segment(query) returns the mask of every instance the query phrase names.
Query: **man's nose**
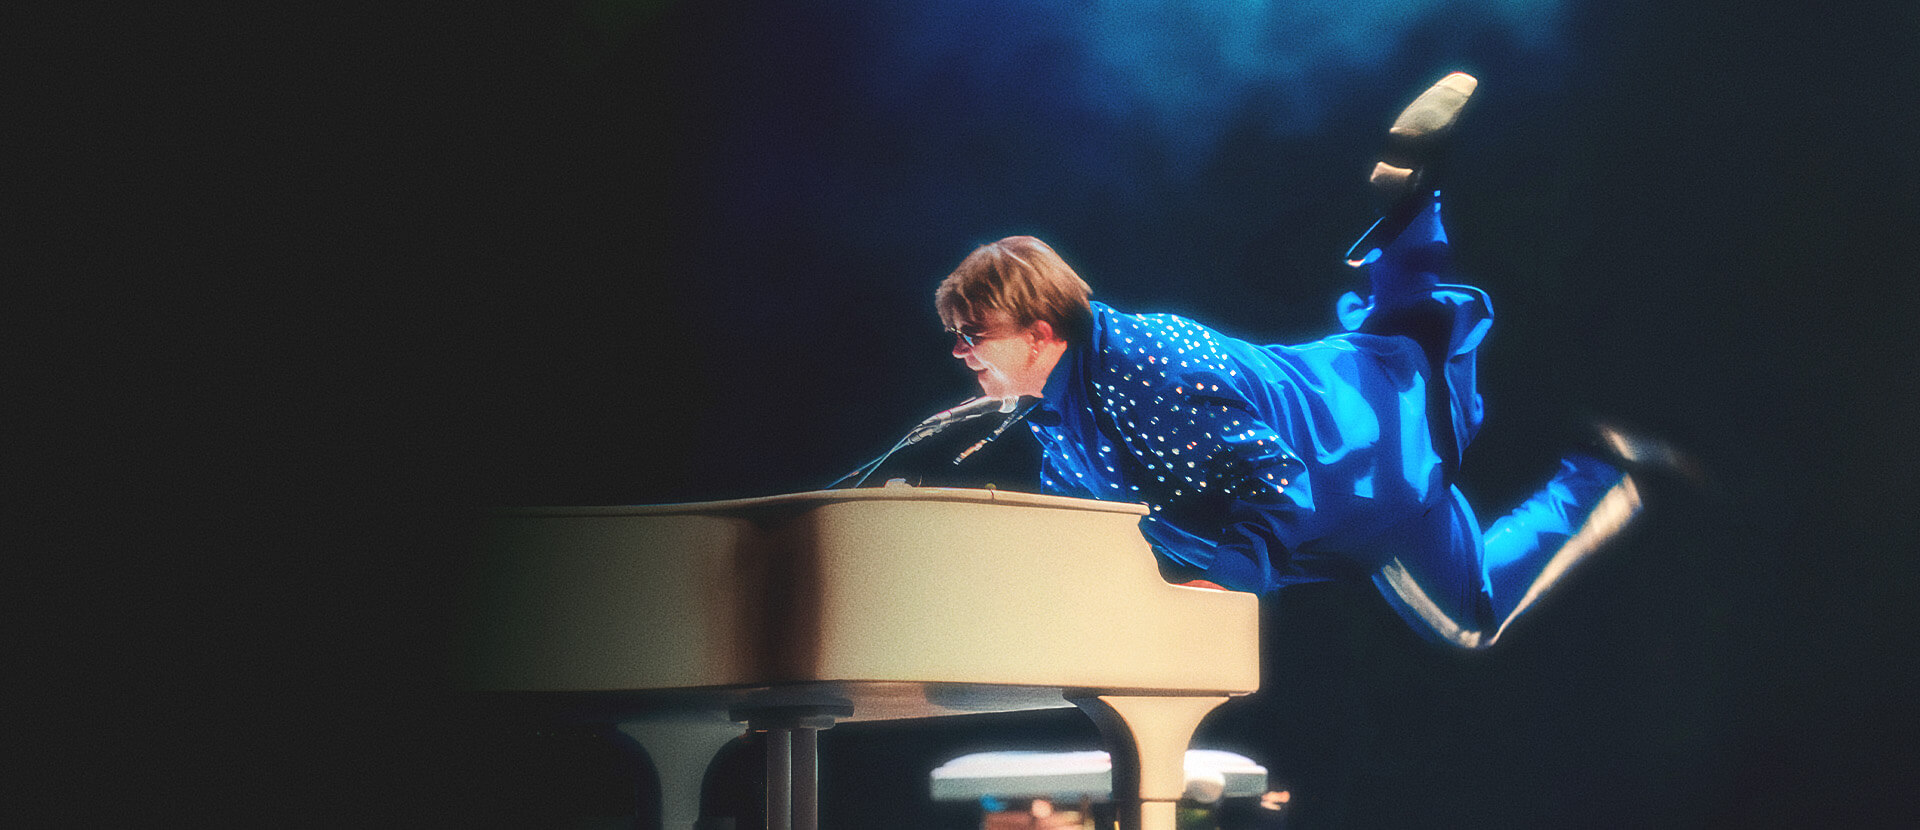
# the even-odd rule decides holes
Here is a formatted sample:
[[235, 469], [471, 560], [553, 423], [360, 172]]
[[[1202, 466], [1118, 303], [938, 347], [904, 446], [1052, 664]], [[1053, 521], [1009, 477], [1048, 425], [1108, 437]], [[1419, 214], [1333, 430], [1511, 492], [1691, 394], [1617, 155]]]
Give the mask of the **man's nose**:
[[964, 358], [972, 352], [972, 348], [963, 337], [955, 334], [952, 352], [952, 356], [956, 358]]

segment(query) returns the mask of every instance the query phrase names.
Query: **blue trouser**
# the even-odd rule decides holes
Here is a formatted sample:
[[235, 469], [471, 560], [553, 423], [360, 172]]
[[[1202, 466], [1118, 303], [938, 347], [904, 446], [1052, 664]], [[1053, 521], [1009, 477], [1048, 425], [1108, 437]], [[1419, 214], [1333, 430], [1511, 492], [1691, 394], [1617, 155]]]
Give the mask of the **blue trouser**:
[[1570, 540], [1586, 526], [1605, 497], [1623, 485], [1624, 474], [1612, 465], [1585, 455], [1571, 455], [1561, 459], [1558, 470], [1546, 485], [1514, 510], [1494, 521], [1484, 532], [1482, 563], [1489, 585], [1495, 617], [1502, 620], [1515, 613], [1548, 566], [1550, 558], [1566, 548]]
[[[1462, 493], [1449, 485], [1449, 499], [1394, 530], [1390, 538], [1395, 553], [1373, 578], [1383, 595], [1421, 634], [1464, 647], [1485, 647], [1576, 563], [1625, 526], [1640, 504], [1632, 481], [1613, 465], [1584, 454], [1563, 457], [1555, 474], [1536, 494], [1483, 530]], [[1463, 410], [1454, 396], [1474, 396], [1474, 390], [1440, 382], [1449, 360], [1473, 359], [1454, 350], [1462, 341], [1440, 311], [1424, 312], [1448, 267], [1448, 245], [1436, 201], [1368, 266], [1372, 307], [1362, 331], [1410, 336], [1427, 350], [1432, 367], [1428, 386], [1436, 392], [1428, 407], [1436, 449], [1447, 464], [1449, 480], [1473, 429], [1455, 424]]]

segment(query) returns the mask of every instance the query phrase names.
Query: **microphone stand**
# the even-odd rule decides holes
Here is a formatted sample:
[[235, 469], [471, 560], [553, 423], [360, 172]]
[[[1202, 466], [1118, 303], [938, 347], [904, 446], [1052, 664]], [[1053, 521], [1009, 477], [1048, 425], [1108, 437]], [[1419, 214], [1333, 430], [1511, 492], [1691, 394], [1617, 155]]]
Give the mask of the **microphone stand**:
[[835, 480], [823, 489], [836, 489], [844, 482], [858, 474], [858, 479], [848, 486], [852, 488], [860, 487], [871, 474], [878, 469], [881, 464], [901, 449], [914, 443], [931, 433], [921, 433], [917, 430], [896, 443], [890, 448], [877, 457]]

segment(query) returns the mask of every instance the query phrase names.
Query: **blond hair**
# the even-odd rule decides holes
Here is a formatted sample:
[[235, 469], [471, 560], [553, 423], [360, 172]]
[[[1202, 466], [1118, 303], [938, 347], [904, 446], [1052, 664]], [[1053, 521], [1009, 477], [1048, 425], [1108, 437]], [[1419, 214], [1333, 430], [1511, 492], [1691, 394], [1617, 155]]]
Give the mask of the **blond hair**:
[[953, 328], [979, 320], [988, 309], [1004, 312], [1022, 327], [1044, 320], [1051, 325], [1059, 337], [1070, 342], [1083, 342], [1091, 330], [1090, 287], [1049, 245], [1032, 236], [1011, 236], [976, 248], [937, 286], [935, 303], [944, 325]]

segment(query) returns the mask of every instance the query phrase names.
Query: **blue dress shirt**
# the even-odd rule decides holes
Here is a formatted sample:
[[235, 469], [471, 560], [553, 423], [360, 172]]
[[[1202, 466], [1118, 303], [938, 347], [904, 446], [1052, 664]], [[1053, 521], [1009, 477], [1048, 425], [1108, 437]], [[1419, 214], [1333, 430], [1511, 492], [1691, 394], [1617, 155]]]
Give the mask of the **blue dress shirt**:
[[[1129, 315], [1095, 301], [1091, 339], [1068, 350], [1049, 376], [1038, 416], [1028, 422], [1042, 449], [1041, 484], [1052, 494], [1149, 504], [1141, 530], [1172, 571], [1241, 591], [1266, 592], [1288, 584], [1369, 574], [1392, 552], [1398, 532], [1452, 497], [1430, 427], [1426, 384], [1434, 381], [1428, 356], [1411, 338], [1359, 333], [1373, 309], [1348, 294], [1339, 314], [1348, 332], [1302, 345], [1253, 345], [1176, 315]], [[1482, 404], [1474, 385], [1474, 354], [1493, 317], [1485, 294], [1468, 286], [1441, 285], [1428, 294], [1450, 315], [1451, 332], [1444, 374], [1457, 445], [1464, 448], [1482, 421]]]

